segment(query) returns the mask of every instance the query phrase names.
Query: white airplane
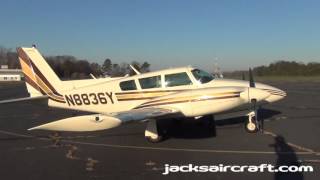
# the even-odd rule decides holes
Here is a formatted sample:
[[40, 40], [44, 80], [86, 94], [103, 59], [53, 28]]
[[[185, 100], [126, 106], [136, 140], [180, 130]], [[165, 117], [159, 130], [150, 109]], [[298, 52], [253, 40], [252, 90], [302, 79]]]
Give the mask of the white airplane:
[[250, 82], [240, 80], [220, 79], [216, 79], [210, 74], [202, 70], [189, 67], [175, 68], [145, 73], [142, 74], [133, 68], [137, 75], [115, 78], [106, 78], [70, 81], [61, 81], [35, 47], [29, 48], [17, 48], [19, 60], [25, 77], [27, 89], [31, 97], [2, 101], [1, 103], [6, 103], [43, 98], [48, 99], [48, 106], [52, 107], [90, 112], [93, 114], [67, 118], [30, 128], [30, 130], [75, 131], [79, 132], [103, 130], [113, 128], [131, 122], [136, 122], [147, 121], [147, 126], [145, 132], [145, 138], [151, 142], [159, 142], [163, 139], [157, 126], [157, 120], [162, 119], [185, 117], [192, 118], [196, 120], [200, 117], [209, 117], [211, 121], [218, 120], [227, 115], [227, 119], [231, 116], [248, 116], [247, 121], [245, 123], [245, 129], [249, 132], [253, 133], [258, 131], [260, 127], [257, 118], [257, 107], [262, 105], [280, 100], [286, 96], [285, 92], [277, 88], [264, 84], [254, 82], [250, 70]]

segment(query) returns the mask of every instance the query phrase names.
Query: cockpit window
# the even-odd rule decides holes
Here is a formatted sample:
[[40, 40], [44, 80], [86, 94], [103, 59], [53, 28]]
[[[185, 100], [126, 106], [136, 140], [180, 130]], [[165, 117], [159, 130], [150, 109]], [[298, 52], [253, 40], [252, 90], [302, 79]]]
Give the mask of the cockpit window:
[[175, 86], [188, 85], [192, 84], [192, 83], [186, 72], [181, 72], [183, 73], [178, 73], [165, 75], [165, 83], [166, 87], [171, 87]]
[[192, 70], [192, 73], [196, 80], [203, 84], [207, 83], [214, 79], [214, 76], [209, 73], [202, 70], [197, 69], [193, 69], [195, 70]]

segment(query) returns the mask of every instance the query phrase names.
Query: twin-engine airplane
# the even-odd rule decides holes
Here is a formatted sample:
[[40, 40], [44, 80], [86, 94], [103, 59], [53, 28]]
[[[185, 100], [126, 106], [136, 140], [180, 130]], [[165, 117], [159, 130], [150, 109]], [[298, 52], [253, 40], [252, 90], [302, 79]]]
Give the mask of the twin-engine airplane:
[[145, 73], [141, 74], [133, 68], [137, 74], [129, 77], [92, 79], [71, 81], [61, 81], [35, 47], [30, 48], [17, 48], [18, 55], [25, 78], [26, 84], [30, 97], [3, 101], [1, 103], [5, 103], [44, 98], [48, 98], [48, 106], [59, 108], [91, 112], [93, 115], [83, 115], [59, 120], [28, 129], [31, 130], [74, 131], [82, 132], [87, 131], [95, 131], [109, 129], [131, 122], [147, 121], [147, 126], [145, 132], [146, 139], [152, 142], [158, 142], [163, 139], [157, 126], [157, 120], [162, 119], [185, 117], [197, 119], [202, 116], [211, 117], [211, 121], [218, 120], [219, 115], [231, 115], [238, 111], [237, 116], [248, 116], [247, 121], [245, 123], [245, 129], [249, 132], [257, 132], [260, 127], [257, 118], [257, 107], [262, 105], [280, 100], [287, 95], [284, 91], [268, 85], [254, 82], [250, 73], [250, 82], [238, 80], [220, 79], [216, 79], [210, 74], [202, 70], [189, 67], [175, 68]]

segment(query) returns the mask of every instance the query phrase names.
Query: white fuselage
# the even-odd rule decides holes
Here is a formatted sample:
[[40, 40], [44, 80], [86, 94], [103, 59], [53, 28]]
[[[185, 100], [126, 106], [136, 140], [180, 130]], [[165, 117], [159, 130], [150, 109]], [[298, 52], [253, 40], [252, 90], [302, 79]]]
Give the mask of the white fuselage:
[[[214, 79], [206, 83], [201, 83], [195, 79], [191, 72], [193, 68], [189, 67], [164, 70], [127, 77], [112, 79], [94, 79], [81, 82], [81, 81], [62, 82], [64, 90], [61, 93], [65, 99], [65, 103], [58, 102], [50, 99], [48, 105], [54, 107], [108, 114], [131, 110], [135, 108], [152, 107], [164, 107], [169, 106], [182, 112], [185, 117], [192, 117], [219, 113], [237, 108], [245, 107], [250, 98], [245, 98], [248, 94], [249, 85], [248, 81], [221, 79]], [[259, 103], [268, 103], [277, 101], [281, 99], [285, 96], [285, 92], [277, 88], [261, 83], [256, 83], [255, 89], [259, 89], [262, 97], [266, 92], [268, 97], [264, 97], [264, 101], [259, 101]], [[191, 80], [191, 84], [171, 87], [167, 87], [164, 76], [168, 74], [178, 73], [181, 72], [186, 72]], [[156, 76], [161, 77], [161, 87], [143, 89], [139, 80], [145, 78]], [[119, 83], [132, 80], [136, 84], [136, 90], [122, 90]]]

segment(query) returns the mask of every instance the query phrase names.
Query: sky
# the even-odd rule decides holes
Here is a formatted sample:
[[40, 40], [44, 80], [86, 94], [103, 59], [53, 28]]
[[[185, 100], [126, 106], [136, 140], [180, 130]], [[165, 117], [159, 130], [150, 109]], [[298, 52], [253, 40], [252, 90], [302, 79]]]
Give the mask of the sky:
[[29, 46], [36, 44], [41, 53], [47, 56], [56, 55], [72, 55], [78, 58], [102, 63], [108, 57], [115, 63], [138, 61], [148, 61], [153, 69], [191, 65], [208, 70], [213, 69], [215, 63], [224, 71], [237, 70], [244, 70], [254, 66], [265, 65], [280, 60], [293, 60], [303, 62], [320, 62], [320, 1], [294, 0], [195, 0], [94, 0], [74, 1], [70, 0], [2, 0], [0, 8], [0, 46], [8, 48], [15, 48], [19, 46]]

